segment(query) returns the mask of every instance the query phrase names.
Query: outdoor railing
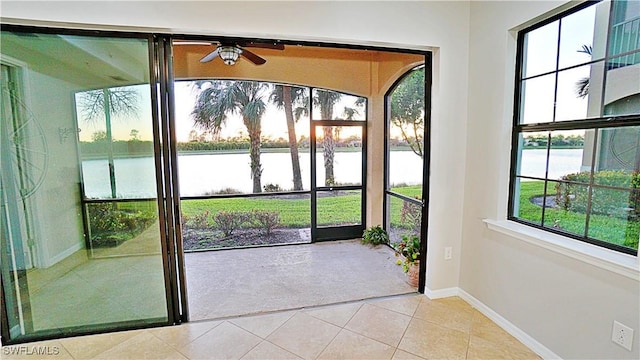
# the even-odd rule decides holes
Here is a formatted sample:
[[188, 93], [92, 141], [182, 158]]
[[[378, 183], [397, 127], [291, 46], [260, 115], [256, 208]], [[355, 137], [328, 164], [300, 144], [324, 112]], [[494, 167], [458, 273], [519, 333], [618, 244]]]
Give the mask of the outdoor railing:
[[[624, 54], [634, 50], [640, 49], [640, 16], [619, 24], [613, 25], [610, 34], [609, 47], [611, 56], [615, 56], [619, 54]], [[629, 54], [610, 60], [609, 65], [609, 69], [613, 69], [633, 65], [640, 63], [640, 52], [635, 52], [630, 54]]]

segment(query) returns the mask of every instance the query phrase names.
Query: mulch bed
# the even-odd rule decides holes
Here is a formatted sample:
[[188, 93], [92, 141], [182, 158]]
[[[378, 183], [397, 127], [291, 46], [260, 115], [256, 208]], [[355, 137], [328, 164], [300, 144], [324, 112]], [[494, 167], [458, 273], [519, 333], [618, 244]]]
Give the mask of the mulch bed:
[[300, 233], [301, 229], [274, 229], [271, 234], [267, 235], [261, 229], [244, 229], [236, 230], [231, 236], [226, 237], [219, 231], [211, 229], [188, 229], [183, 229], [182, 235], [184, 250], [189, 251], [229, 248], [259, 246], [280, 244], [299, 243], [310, 242], [302, 238]]

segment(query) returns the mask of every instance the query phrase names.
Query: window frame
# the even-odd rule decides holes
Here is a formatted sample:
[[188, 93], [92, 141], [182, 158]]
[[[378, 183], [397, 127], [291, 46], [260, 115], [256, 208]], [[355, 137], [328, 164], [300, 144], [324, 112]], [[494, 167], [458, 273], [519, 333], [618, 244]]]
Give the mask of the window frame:
[[[611, 55], [610, 46], [610, 35], [614, 10], [615, 0], [610, 1], [610, 8], [606, 31], [606, 43], [604, 55], [598, 57], [594, 56], [591, 60], [565, 67], [559, 67], [560, 56], [559, 52], [562, 33], [562, 19], [587, 8], [591, 6], [597, 6], [602, 0], [598, 1], [588, 1], [518, 31], [517, 35], [514, 82], [514, 96], [509, 181], [509, 189], [507, 209], [507, 219], [534, 228], [626, 254], [637, 256], [639, 250], [628, 247], [589, 237], [589, 213], [584, 214], [587, 218], [583, 236], [544, 225], [545, 221], [544, 206], [542, 208], [541, 221], [537, 223], [515, 216], [515, 196], [518, 179], [528, 177], [518, 175], [518, 161], [520, 150], [520, 136], [532, 132], [546, 132], [550, 134], [554, 131], [571, 130], [592, 130], [598, 133], [605, 129], [640, 126], [640, 113], [628, 115], [604, 115], [604, 94], [600, 100], [600, 116], [569, 120], [555, 120], [558, 89], [557, 75], [563, 71], [580, 67], [602, 63], [606, 66], [611, 60], [630, 54], [640, 55], [639, 49]], [[551, 74], [555, 75], [553, 119], [549, 122], [543, 123], [521, 123], [523, 105], [523, 85], [525, 80], [540, 77]], [[555, 69], [526, 77], [524, 73], [526, 59], [525, 38], [528, 33], [547, 25], [560, 20], [557, 33]], [[606, 88], [606, 75], [608, 70], [604, 68], [604, 79], [599, 87], [603, 95]], [[546, 174], [544, 179], [537, 179], [545, 182], [544, 196], [547, 196], [547, 184], [552, 180]], [[593, 188], [594, 182], [593, 175], [594, 165], [591, 165], [592, 175], [588, 186]], [[550, 140], [547, 145], [547, 169], [549, 165], [549, 151], [551, 147]], [[590, 205], [592, 200], [591, 195], [587, 200]], [[595, 140], [593, 146], [599, 146]]]

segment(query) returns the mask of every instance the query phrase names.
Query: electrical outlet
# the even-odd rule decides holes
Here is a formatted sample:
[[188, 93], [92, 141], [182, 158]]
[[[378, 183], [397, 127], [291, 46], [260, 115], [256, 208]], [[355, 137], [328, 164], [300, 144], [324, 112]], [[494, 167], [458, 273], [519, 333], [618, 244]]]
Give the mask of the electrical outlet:
[[452, 247], [445, 247], [444, 259], [447, 260], [451, 260], [452, 258]]
[[612, 337], [612, 341], [617, 344], [625, 348], [630, 351], [632, 350], [632, 343], [634, 330], [625, 325], [622, 324], [614, 320], [613, 324]]

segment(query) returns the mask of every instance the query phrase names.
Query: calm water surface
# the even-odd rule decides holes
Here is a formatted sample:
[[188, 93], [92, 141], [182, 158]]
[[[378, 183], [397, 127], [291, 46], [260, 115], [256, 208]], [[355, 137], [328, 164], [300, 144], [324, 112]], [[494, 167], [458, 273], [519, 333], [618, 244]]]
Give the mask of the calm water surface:
[[[247, 193], [252, 189], [249, 154], [208, 154], [200, 155], [184, 154], [178, 156], [179, 183], [181, 196], [193, 196], [223, 189], [231, 188]], [[153, 157], [148, 157], [118, 159], [114, 160], [117, 192], [120, 197], [156, 197], [156, 183]], [[263, 153], [261, 157], [263, 170], [262, 177], [262, 185], [275, 184], [286, 190], [292, 189], [292, 171], [290, 153]], [[420, 158], [411, 151], [392, 151], [390, 164], [391, 184], [420, 184], [422, 179], [422, 163]], [[83, 177], [86, 195], [93, 198], [111, 197], [107, 160], [83, 160]], [[362, 155], [357, 152], [336, 152], [334, 170], [337, 183], [359, 184], [362, 167]], [[550, 157], [549, 178], [555, 179], [565, 174], [581, 171], [582, 149], [553, 149]], [[521, 175], [529, 176], [544, 177], [546, 158], [546, 150], [523, 150]], [[300, 159], [304, 190], [310, 189], [310, 157], [308, 153], [300, 153]], [[317, 183], [324, 184], [323, 154], [317, 154]]]

